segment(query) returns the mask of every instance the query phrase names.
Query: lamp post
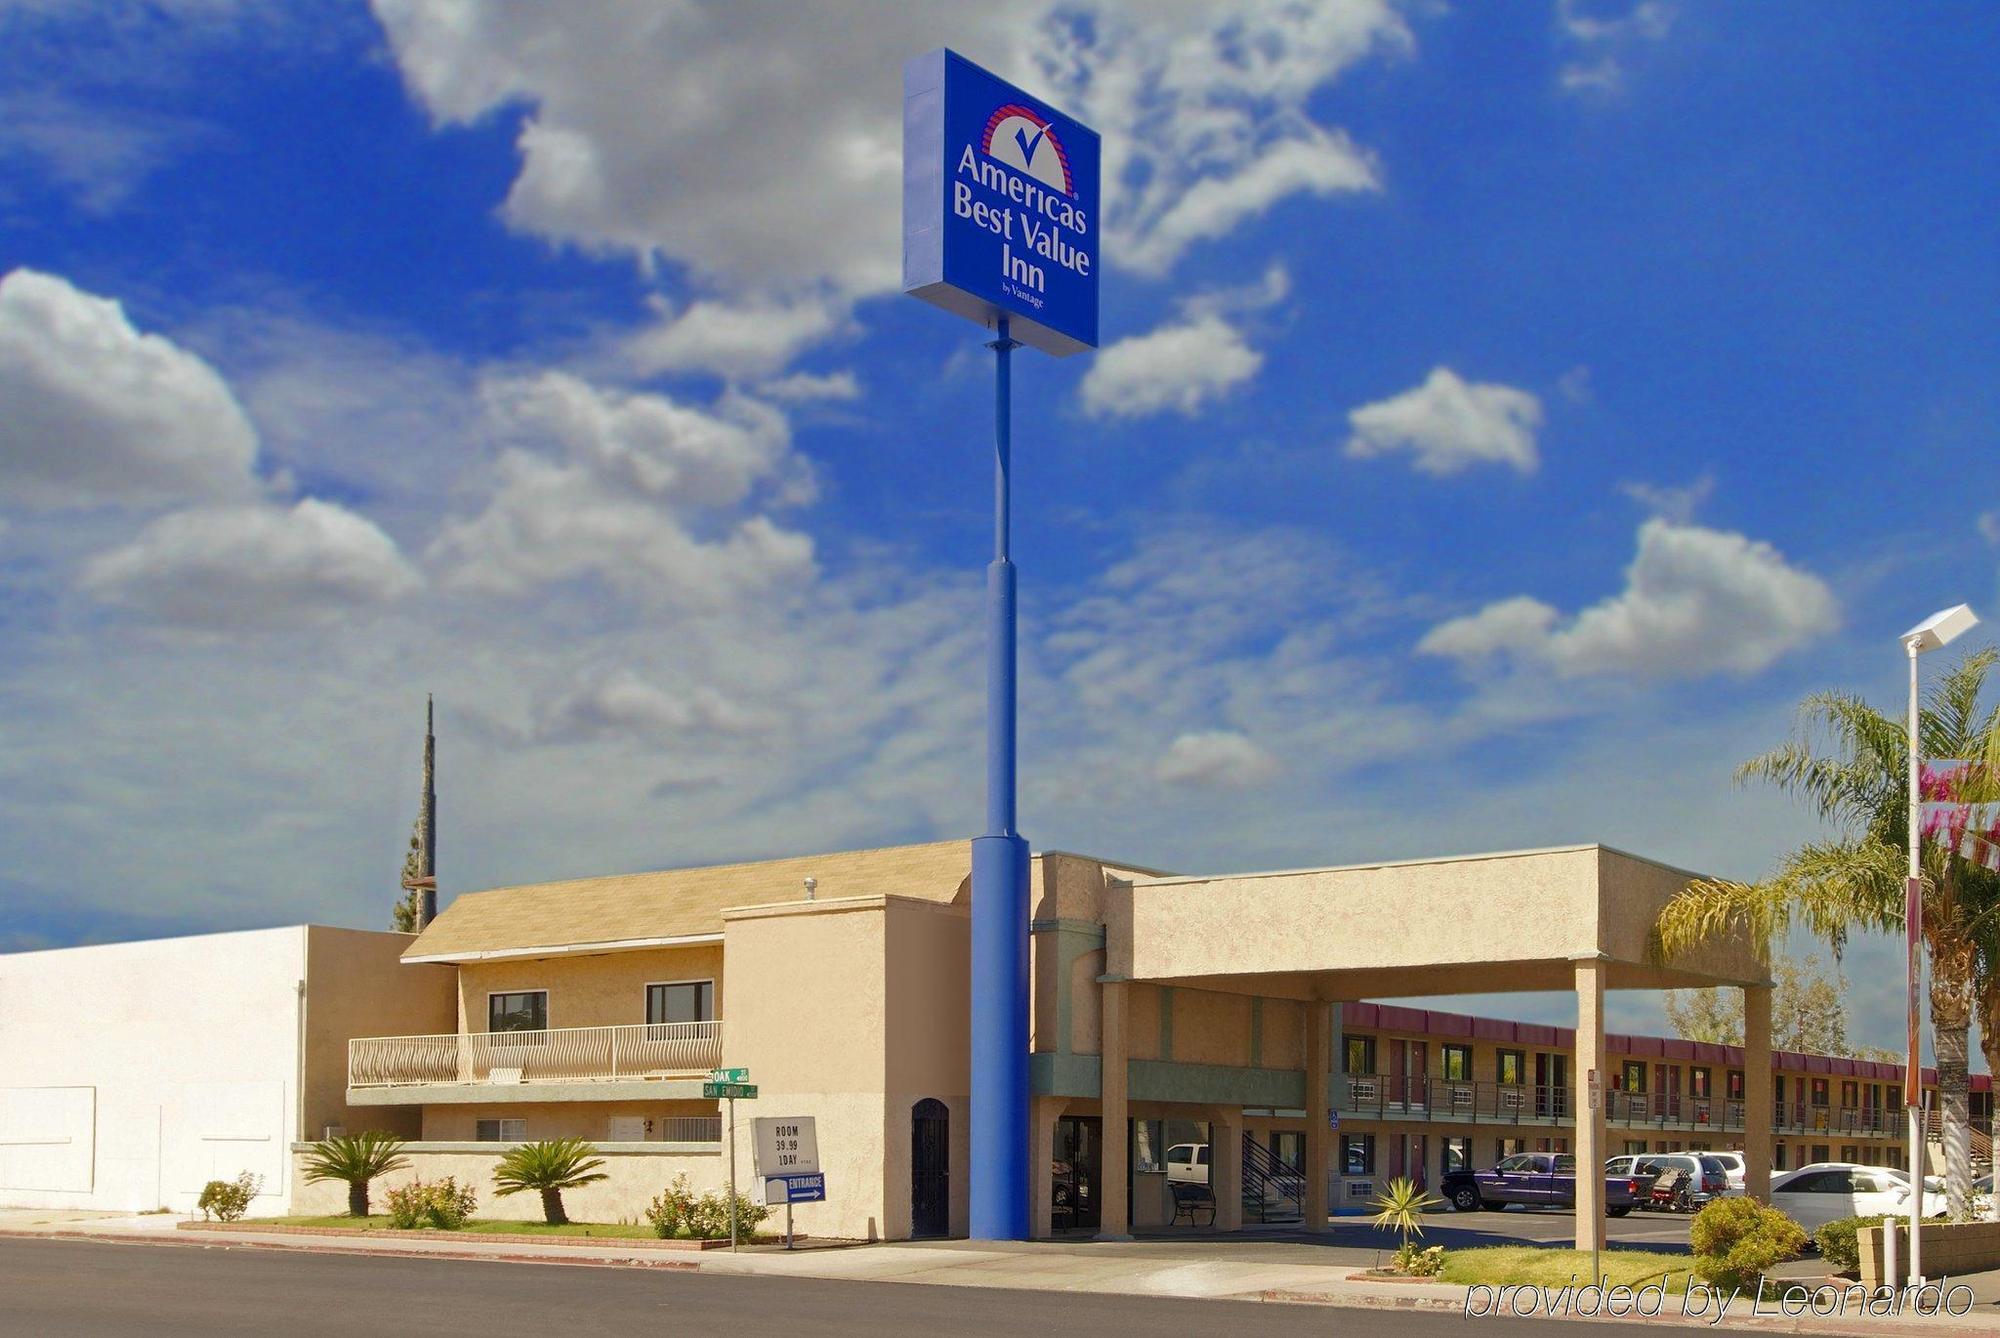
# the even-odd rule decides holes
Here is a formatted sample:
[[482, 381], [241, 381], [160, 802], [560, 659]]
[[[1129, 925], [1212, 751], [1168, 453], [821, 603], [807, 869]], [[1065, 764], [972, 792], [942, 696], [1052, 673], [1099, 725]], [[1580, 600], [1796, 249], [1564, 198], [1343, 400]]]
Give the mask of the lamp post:
[[[1921, 755], [1918, 670], [1919, 656], [1949, 644], [1979, 621], [1968, 605], [1961, 604], [1932, 615], [1902, 635], [1909, 667], [1908, 734], [1909, 844], [1905, 907], [1907, 975], [1907, 1057], [1904, 1088], [1908, 1125], [1910, 1179], [1910, 1211], [1909, 1282], [1912, 1287], [1923, 1285], [1920, 1233], [1925, 1187], [1925, 1145], [1920, 1058], [1921, 987], [1923, 975], [1922, 944], [1921, 821]], [[1884, 1273], [1894, 1273], [1892, 1256]], [[1886, 1248], [1893, 1252], [1893, 1233]]]

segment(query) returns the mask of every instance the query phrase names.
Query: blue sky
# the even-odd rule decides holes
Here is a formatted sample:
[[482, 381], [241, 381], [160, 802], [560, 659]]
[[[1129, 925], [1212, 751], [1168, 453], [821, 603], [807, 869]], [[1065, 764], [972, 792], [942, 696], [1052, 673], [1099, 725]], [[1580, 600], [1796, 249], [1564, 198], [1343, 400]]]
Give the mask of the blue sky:
[[[1748, 878], [1811, 828], [1779, 799], [1730, 786], [1733, 765], [1786, 733], [1792, 703], [1822, 685], [1897, 699], [1902, 627], [1961, 599], [2000, 611], [2000, 501], [1991, 488], [2000, 271], [1992, 90], [2000, 28], [1985, 5], [1369, 4], [838, 6], [74, 5], [0, 0], [0, 781], [0, 946], [292, 921], [381, 922], [412, 813], [423, 693], [440, 695], [444, 889], [967, 834], [979, 821], [980, 595], [988, 510], [990, 381], [979, 331], [895, 292], [900, 60], [947, 43], [1098, 126], [1108, 155], [1102, 351], [1063, 361], [1023, 354], [1017, 378], [1017, 556], [1024, 572], [1023, 825], [1033, 842], [1203, 873], [1601, 840], [1684, 866]], [[1867, 942], [1848, 958], [1860, 1040], [1894, 1041], [1895, 951]], [[1518, 998], [1504, 1012], [1561, 1018], [1566, 1000]], [[1631, 995], [1614, 1017], [1653, 1026], [1654, 1002]]]

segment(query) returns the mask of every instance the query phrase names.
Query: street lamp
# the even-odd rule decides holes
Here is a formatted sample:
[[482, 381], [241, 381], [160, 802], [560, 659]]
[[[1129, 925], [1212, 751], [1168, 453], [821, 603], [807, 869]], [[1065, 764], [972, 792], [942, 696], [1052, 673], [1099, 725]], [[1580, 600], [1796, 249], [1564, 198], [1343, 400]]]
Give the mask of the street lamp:
[[[1947, 645], [1979, 622], [1969, 606], [1963, 604], [1937, 612], [1902, 635], [1909, 666], [1908, 720], [1909, 858], [1905, 906], [1907, 969], [1907, 1058], [1904, 1088], [1908, 1122], [1910, 1180], [1910, 1224], [1909, 1279], [1911, 1286], [1923, 1285], [1920, 1230], [1923, 1214], [1925, 1164], [1920, 1059], [1920, 992], [1922, 978], [1921, 819], [1918, 657]], [[1894, 1276], [1893, 1233], [1887, 1233], [1885, 1249], [1891, 1253], [1884, 1275]]]

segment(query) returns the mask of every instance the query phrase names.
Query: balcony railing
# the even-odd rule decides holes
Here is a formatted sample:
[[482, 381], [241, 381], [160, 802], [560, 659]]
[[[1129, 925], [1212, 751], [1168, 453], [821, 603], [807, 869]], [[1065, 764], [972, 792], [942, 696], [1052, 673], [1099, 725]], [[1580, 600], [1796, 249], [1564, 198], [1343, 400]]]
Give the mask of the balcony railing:
[[356, 1038], [349, 1042], [349, 1087], [364, 1088], [450, 1084], [520, 1084], [682, 1077], [704, 1074], [720, 1064], [722, 1049], [721, 1020], [522, 1031], [481, 1032], [420, 1036]]
[[[1452, 1080], [1424, 1075], [1344, 1075], [1346, 1098], [1340, 1109], [1348, 1113], [1379, 1118], [1474, 1123], [1567, 1123], [1572, 1119], [1575, 1098], [1569, 1086], [1518, 1085]], [[1676, 1093], [1647, 1093], [1613, 1090], [1604, 1092], [1606, 1123], [1626, 1127], [1739, 1130], [1745, 1126], [1743, 1100]], [[1901, 1112], [1870, 1107], [1838, 1107], [1801, 1102], [1774, 1102], [1772, 1128], [1778, 1132], [1844, 1134], [1866, 1137], [1893, 1134], [1900, 1126]]]

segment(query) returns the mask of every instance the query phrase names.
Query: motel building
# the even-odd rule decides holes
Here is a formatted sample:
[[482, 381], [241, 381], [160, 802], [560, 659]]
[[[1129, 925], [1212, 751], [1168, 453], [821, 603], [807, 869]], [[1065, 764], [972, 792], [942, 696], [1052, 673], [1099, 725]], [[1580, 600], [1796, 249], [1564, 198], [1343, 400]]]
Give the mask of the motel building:
[[[327, 1130], [391, 1129], [410, 1138], [411, 1174], [456, 1176], [479, 1189], [481, 1215], [535, 1217], [534, 1195], [493, 1198], [489, 1177], [507, 1144], [575, 1135], [598, 1145], [610, 1178], [565, 1196], [576, 1220], [629, 1220], [678, 1175], [705, 1191], [729, 1181], [727, 1107], [701, 1094], [711, 1069], [746, 1068], [760, 1095], [736, 1104], [738, 1186], [751, 1188], [751, 1117], [813, 1116], [828, 1199], [794, 1209], [801, 1232], [867, 1240], [963, 1235], [967, 1228], [969, 846], [952, 842], [496, 889], [459, 896], [417, 937], [309, 928], [0, 956], [0, 1204], [187, 1208], [202, 1179], [254, 1165], [267, 1181], [253, 1212], [344, 1212], [344, 1186], [304, 1183], [298, 1159]], [[1585, 1165], [1622, 1152], [1742, 1148], [1756, 1193], [1772, 1169], [1831, 1159], [1896, 1164], [1902, 1125], [1897, 1066], [1771, 1050], [1769, 981], [1745, 943], [1722, 943], [1668, 969], [1646, 959], [1653, 915], [1692, 875], [1598, 845], [1470, 857], [1196, 878], [1050, 850], [1032, 860], [1032, 1217], [1036, 1234], [1122, 1235], [1156, 1227], [1228, 1233], [1262, 1221], [1314, 1221], [1363, 1204], [1398, 1174], [1434, 1185], [1441, 1171], [1526, 1150], [1571, 1151]], [[1743, 986], [1746, 1046], [1607, 1034], [1606, 990]], [[1506, 991], [1572, 992], [1580, 1024], [1572, 1030], [1371, 1002]], [[1217, 1210], [1177, 1220], [1171, 1181], [1209, 1183]], [[200, 1015], [162, 1019], [145, 1001], [185, 997], [196, 972]], [[1595, 1178], [1583, 1177], [1579, 1236], [1602, 1230]], [[1990, 1132], [1991, 1090], [1976, 1077], [1975, 1123]], [[1448, 935], [1403, 933], [1409, 924], [1451, 925]]]

